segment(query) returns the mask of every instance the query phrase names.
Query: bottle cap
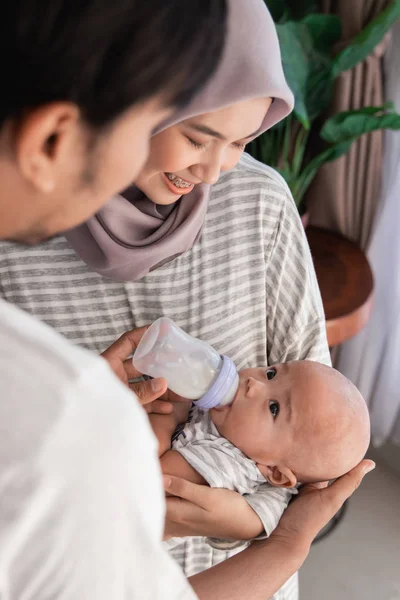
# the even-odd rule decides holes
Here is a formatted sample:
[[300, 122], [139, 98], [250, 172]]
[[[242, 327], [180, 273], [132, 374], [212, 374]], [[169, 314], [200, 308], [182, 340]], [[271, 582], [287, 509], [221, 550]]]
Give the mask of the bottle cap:
[[218, 375], [207, 393], [199, 399], [195, 401], [196, 406], [204, 410], [209, 410], [221, 404], [229, 404], [233, 399], [238, 387], [238, 376], [236, 367], [232, 360], [228, 357], [224, 355], [221, 355], [222, 365]]

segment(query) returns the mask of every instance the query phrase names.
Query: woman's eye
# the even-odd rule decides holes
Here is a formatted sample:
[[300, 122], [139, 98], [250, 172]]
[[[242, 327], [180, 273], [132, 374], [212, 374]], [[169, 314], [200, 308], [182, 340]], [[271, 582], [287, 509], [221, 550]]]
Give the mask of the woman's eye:
[[270, 400], [269, 402], [269, 406], [271, 414], [273, 415], [274, 419], [278, 416], [280, 408], [279, 404], [275, 401], [274, 400]]
[[192, 139], [189, 137], [187, 137], [187, 139], [192, 146], [197, 149], [201, 149], [204, 145], [196, 142]]
[[274, 368], [268, 368], [266, 371], [266, 376], [268, 380], [272, 380], [275, 377], [276, 373], [276, 369]]
[[244, 151], [246, 147], [246, 144], [242, 143], [232, 143], [233, 147], [241, 151]]

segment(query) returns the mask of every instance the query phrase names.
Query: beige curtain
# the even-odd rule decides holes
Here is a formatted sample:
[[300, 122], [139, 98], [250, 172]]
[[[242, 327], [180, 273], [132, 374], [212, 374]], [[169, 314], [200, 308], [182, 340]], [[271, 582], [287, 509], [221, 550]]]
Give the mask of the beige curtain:
[[[306, 197], [306, 202], [310, 210], [310, 223], [338, 231], [366, 248], [370, 237], [380, 191], [380, 177], [382, 161], [382, 131], [364, 136], [354, 144], [348, 154], [340, 159], [323, 167], [317, 176]], [[388, 35], [383, 41], [365, 61], [352, 70], [342, 74], [337, 81], [334, 99], [329, 113], [333, 114], [341, 111], [358, 108], [369, 105], [379, 105], [383, 103], [383, 66], [382, 61], [388, 42]], [[328, 13], [338, 14], [342, 20], [343, 34], [342, 46], [352, 38], [389, 3], [389, 0], [323, 0], [323, 10]]]

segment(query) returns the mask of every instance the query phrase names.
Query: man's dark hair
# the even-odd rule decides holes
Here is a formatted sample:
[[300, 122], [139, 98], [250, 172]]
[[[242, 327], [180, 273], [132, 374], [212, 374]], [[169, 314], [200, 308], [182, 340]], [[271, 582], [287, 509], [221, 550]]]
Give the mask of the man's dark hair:
[[56, 101], [71, 101], [79, 106], [86, 121], [94, 127], [104, 127], [132, 105], [165, 90], [165, 102], [178, 107], [186, 104], [214, 71], [222, 52], [225, 35], [226, 15], [226, 0], [39, 0], [6, 0], [7, 7], [2, 13], [0, 21], [0, 75], [1, 79], [0, 106], [0, 126], [10, 117], [17, 116], [25, 110]]

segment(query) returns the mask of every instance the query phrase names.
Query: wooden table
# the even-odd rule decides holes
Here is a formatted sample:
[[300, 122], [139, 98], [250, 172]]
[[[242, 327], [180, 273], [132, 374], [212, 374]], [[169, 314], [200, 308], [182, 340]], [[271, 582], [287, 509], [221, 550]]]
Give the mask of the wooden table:
[[365, 254], [357, 245], [340, 235], [320, 228], [310, 226], [305, 230], [311, 250], [322, 297], [325, 313], [327, 334], [329, 346], [333, 347], [356, 335], [368, 322], [372, 310], [373, 300], [373, 277], [371, 269]]

